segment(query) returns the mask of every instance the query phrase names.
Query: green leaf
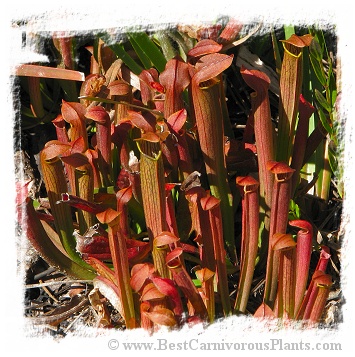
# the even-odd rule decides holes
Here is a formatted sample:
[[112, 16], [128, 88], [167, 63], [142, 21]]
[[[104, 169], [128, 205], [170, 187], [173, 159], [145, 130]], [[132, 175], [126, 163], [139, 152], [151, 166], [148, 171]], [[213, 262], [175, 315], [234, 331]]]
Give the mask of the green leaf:
[[198, 279], [192, 279], [193, 282], [196, 287], [199, 288], [202, 286], [201, 281]]
[[35, 209], [35, 210], [41, 206], [41, 203], [36, 199], [34, 199], [33, 202], [33, 206]]
[[193, 39], [188, 37], [184, 39], [184, 38], [181, 33], [180, 33], [176, 31], [172, 31], [168, 33], [169, 37], [176, 43], [178, 47], [178, 51], [183, 60], [186, 61], [187, 59], [187, 53], [194, 45]]
[[337, 96], [337, 90], [336, 81], [333, 70], [332, 63], [333, 62], [329, 61], [328, 79], [327, 83], [328, 85], [329, 99], [331, 102], [331, 106], [334, 107]]
[[95, 188], [94, 191], [95, 195], [97, 193], [103, 193], [116, 194], [115, 187], [113, 186], [109, 186], [105, 187]]
[[[312, 80], [314, 72], [311, 67], [309, 55], [309, 50], [308, 48], [304, 48], [303, 53], [303, 74], [302, 89], [302, 93], [304, 97], [308, 102], [313, 103], [313, 84]], [[317, 79], [317, 83], [318, 85], [318, 81]]]
[[99, 45], [100, 39], [105, 42], [105, 38], [108, 36], [105, 34], [103, 34], [102, 37], [98, 36], [95, 40], [93, 46], [93, 55], [95, 60], [99, 63], [99, 54], [98, 56], [99, 49]]
[[156, 45], [150, 38], [146, 33], [129, 33], [128, 36], [131, 43], [136, 52], [146, 69], [148, 69], [151, 67], [150, 63], [152, 63], [155, 68], [160, 72], [164, 71], [166, 63], [167, 62], [163, 54]]
[[143, 68], [127, 53], [123, 45], [119, 44], [111, 44], [113, 45], [109, 45], [109, 46], [119, 59], [120, 58], [125, 63], [134, 74], [138, 75], [142, 72]]
[[336, 153], [329, 145], [328, 147], [328, 152], [329, 164], [331, 169], [333, 173], [336, 173], [338, 169], [338, 162]]
[[318, 89], [315, 89], [315, 97], [319, 105], [329, 113], [333, 112], [332, 111], [332, 107], [331, 105], [326, 99], [320, 92]]
[[326, 87], [327, 80], [326, 76], [324, 72], [322, 64], [313, 56], [311, 55], [309, 56], [312, 66], [317, 78], [324, 88], [325, 85]]
[[312, 56], [319, 62], [321, 62], [323, 58], [323, 52], [321, 47], [319, 43], [316, 39], [313, 39], [311, 43], [309, 48], [311, 56]]
[[40, 122], [33, 114], [30, 108], [27, 107], [23, 105], [21, 107], [21, 129], [26, 130], [24, 129], [29, 129], [41, 124], [41, 120]]
[[274, 28], [272, 28], [271, 32], [271, 36], [273, 48], [274, 56], [276, 65], [277, 73], [280, 73], [281, 69], [282, 61], [281, 57], [280, 50], [276, 36]]
[[128, 35], [129, 40], [133, 48], [144, 67], [146, 69], [153, 67], [153, 63], [152, 62], [145, 52], [146, 51], [142, 50], [138, 43], [135, 40], [134, 36], [132, 36]]
[[290, 38], [294, 33], [295, 35], [295, 31], [294, 26], [290, 25], [285, 25], [284, 28], [285, 38], [286, 40]]
[[30, 108], [29, 108], [24, 105], [22, 105], [21, 108], [21, 114], [30, 118], [34, 118], [39, 124], [39, 121], [35, 117], [32, 112]]
[[[318, 29], [319, 30], [315, 30], [314, 36], [317, 42], [319, 43], [322, 53], [326, 55], [324, 56], [328, 56], [328, 53], [325, 40], [323, 31]], [[322, 57], [323, 59], [323, 56]]]
[[290, 222], [292, 220], [300, 219], [301, 215], [299, 206], [291, 199], [290, 201], [289, 208], [289, 218]]
[[167, 32], [163, 31], [158, 31], [154, 36], [154, 38], [160, 47], [167, 61], [173, 58], [177, 55], [177, 52], [171, 42], [171, 38]]
[[55, 104], [54, 102], [54, 98], [50, 92], [45, 79], [41, 79], [40, 84], [40, 89], [42, 96], [43, 105], [45, 109], [50, 109], [54, 108]]
[[329, 134], [332, 135], [333, 133], [333, 129], [322, 109], [318, 109], [317, 111], [320, 121], [321, 119], [322, 124]]

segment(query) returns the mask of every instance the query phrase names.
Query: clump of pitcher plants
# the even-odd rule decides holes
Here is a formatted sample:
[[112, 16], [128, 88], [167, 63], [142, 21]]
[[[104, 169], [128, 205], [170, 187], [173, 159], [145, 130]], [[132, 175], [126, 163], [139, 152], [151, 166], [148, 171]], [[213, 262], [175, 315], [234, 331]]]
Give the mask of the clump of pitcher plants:
[[[33, 65], [19, 65], [16, 74], [28, 80], [31, 88], [39, 88], [41, 77], [60, 78], [65, 94], [60, 103], [60, 111], [53, 119], [43, 106], [40, 92], [33, 89], [31, 99], [34, 121], [51, 120], [57, 136], [46, 143], [40, 153], [40, 164], [49, 206], [44, 212], [26, 193], [26, 185], [22, 185], [18, 201], [19, 222], [24, 223], [26, 236], [47, 263], [75, 279], [92, 281], [93, 285], [119, 312], [127, 329], [142, 327], [152, 332], [163, 326], [177, 328], [186, 324], [207, 323], [236, 314], [251, 314], [259, 318], [276, 318], [313, 324], [321, 321], [332, 284], [332, 277], [327, 272], [327, 264], [331, 255], [328, 246], [316, 244], [317, 227], [304, 215], [291, 216], [291, 206], [302, 207], [302, 194], [305, 190], [304, 168], [316, 148], [326, 140], [336, 141], [332, 120], [335, 112], [334, 73], [322, 67], [323, 53], [319, 44], [319, 32], [292, 36], [282, 41], [279, 69], [278, 121], [272, 119], [270, 99], [270, 77], [260, 69], [235, 66], [236, 54], [232, 50], [243, 42], [240, 32], [244, 26], [231, 18], [226, 25], [196, 30], [195, 37], [181, 31], [156, 33], [153, 41], [147, 33], [128, 33], [131, 52], [121, 43], [113, 43], [107, 35], [97, 35], [94, 47], [87, 48], [91, 55], [90, 73], [84, 79], [69, 60], [73, 44], [69, 39], [54, 34], [54, 41], [66, 65], [56, 68]], [[249, 93], [250, 110], [242, 137], [235, 136], [229, 116], [226, 89], [226, 71], [238, 71]], [[313, 69], [326, 87], [326, 96], [320, 91], [309, 99], [303, 91], [306, 75], [302, 64], [307, 58]], [[263, 276], [262, 302], [252, 311], [249, 304], [256, 274]], [[310, 131], [310, 119], [317, 112], [320, 117], [317, 127]], [[311, 254], [320, 260], [311, 272]], [[73, 84], [78, 81], [82, 83], [79, 92]], [[172, 39], [178, 46], [171, 46]]]

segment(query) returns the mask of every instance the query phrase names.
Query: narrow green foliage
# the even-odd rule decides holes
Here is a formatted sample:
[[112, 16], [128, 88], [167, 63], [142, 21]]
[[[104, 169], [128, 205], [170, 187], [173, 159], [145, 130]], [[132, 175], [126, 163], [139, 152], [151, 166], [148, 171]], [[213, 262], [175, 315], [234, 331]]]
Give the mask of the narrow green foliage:
[[120, 58], [126, 64], [131, 71], [137, 75], [139, 75], [141, 72], [143, 68], [128, 54], [123, 45], [119, 44], [111, 44], [109, 46], [119, 59]]
[[295, 34], [295, 30], [294, 26], [290, 25], [285, 25], [284, 28], [285, 39], [287, 39], [291, 37], [291, 36]]
[[158, 42], [158, 44], [161, 49], [165, 59], [168, 61], [173, 58], [178, 54], [172, 43], [172, 41], [170, 33], [166, 31], [158, 31], [153, 35], [153, 39]]
[[154, 66], [160, 73], [165, 69], [166, 59], [160, 50], [145, 32], [139, 32], [131, 33], [127, 34], [130, 41], [138, 56], [142, 62], [145, 68], [148, 69]]

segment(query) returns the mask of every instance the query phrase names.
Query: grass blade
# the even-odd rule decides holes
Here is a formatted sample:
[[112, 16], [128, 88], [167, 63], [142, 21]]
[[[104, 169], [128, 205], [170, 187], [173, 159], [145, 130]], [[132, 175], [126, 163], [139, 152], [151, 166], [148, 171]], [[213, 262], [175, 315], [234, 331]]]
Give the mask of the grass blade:
[[129, 33], [128, 36], [133, 48], [135, 49], [138, 56], [142, 62], [146, 70], [153, 66], [160, 72], [164, 70], [166, 63], [166, 59], [163, 54], [160, 50], [147, 34], [143, 32], [139, 32], [135, 33]]

